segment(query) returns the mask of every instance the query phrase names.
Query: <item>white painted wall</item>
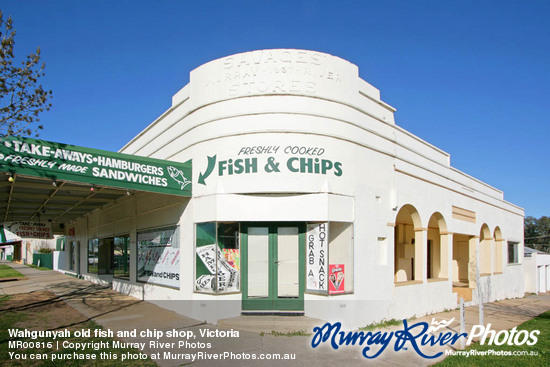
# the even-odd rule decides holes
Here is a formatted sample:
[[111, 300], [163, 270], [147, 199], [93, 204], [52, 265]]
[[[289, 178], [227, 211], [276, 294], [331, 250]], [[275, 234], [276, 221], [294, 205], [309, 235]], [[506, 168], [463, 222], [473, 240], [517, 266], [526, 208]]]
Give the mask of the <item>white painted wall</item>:
[[[443, 216], [448, 233], [479, 237], [481, 226], [486, 223], [492, 234], [499, 227], [505, 240], [519, 242], [522, 255], [524, 209], [504, 201], [502, 192], [450, 166], [450, 155], [399, 127], [394, 120], [395, 109], [380, 99], [380, 91], [358, 77], [358, 67], [345, 60], [323, 53], [300, 50], [261, 50], [230, 56], [209, 62], [192, 71], [189, 83], [173, 97], [172, 107], [125, 146], [121, 152], [183, 162], [193, 159], [193, 198], [189, 201], [156, 195], [139, 194], [77, 221], [75, 228], [81, 244], [81, 260], [85, 265], [87, 238], [130, 232], [133, 265], [135, 261], [135, 230], [179, 223], [182, 252], [180, 291], [132, 282], [114, 281], [113, 288], [161, 304], [166, 307], [195, 318], [214, 322], [220, 318], [236, 316], [240, 313], [240, 294], [217, 296], [193, 293], [194, 269], [194, 223], [208, 221], [337, 221], [354, 223], [354, 293], [330, 297], [305, 294], [305, 315], [328, 320], [343, 321], [350, 326], [362, 326], [378, 320], [419, 315], [456, 307], [456, 294], [452, 292], [452, 279], [434, 282], [421, 279], [419, 284], [394, 286], [394, 226], [399, 209], [408, 204], [417, 208], [422, 228], [427, 228], [430, 217], [437, 212]], [[507, 265], [505, 248], [502, 252], [503, 274], [492, 274], [482, 278], [479, 285], [485, 301], [522, 296], [525, 289], [522, 256], [519, 264]], [[324, 173], [300, 172], [300, 158], [331, 167]], [[476, 213], [475, 223], [453, 218], [453, 205]], [[243, 166], [246, 158], [254, 171], [237, 174], [238, 159]], [[269, 148], [264, 154], [247, 154], [247, 148], [259, 146]], [[199, 183], [214, 155], [216, 163], [211, 174]], [[452, 271], [452, 240], [450, 236], [447, 267]], [[310, 148], [309, 154], [292, 153], [293, 146]], [[232, 162], [234, 174], [228, 170]], [[280, 165], [274, 171], [273, 162]]]
[[525, 257], [525, 291], [531, 293], [544, 293], [550, 290], [550, 254], [532, 253], [530, 257]]

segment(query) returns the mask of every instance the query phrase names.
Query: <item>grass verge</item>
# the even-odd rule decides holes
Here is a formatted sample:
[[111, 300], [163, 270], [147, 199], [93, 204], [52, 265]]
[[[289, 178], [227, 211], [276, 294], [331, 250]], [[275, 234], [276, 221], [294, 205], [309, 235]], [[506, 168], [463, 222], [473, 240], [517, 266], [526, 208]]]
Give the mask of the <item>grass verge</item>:
[[[289, 337], [294, 336], [311, 336], [312, 334], [307, 332], [306, 330], [299, 330], [297, 331], [282, 332], [276, 331], [272, 331], [267, 335], [280, 336], [285, 336]], [[263, 332], [262, 332], [261, 331], [260, 336], [263, 336], [267, 334]]]
[[39, 266], [32, 264], [26, 264], [26, 266], [37, 269], [42, 271], [47, 270], [52, 270], [52, 269], [45, 267]]
[[20, 277], [24, 277], [24, 275], [7, 265], [1, 264], [0, 265], [0, 278], [5, 278]]
[[364, 327], [359, 328], [359, 330], [366, 331], [370, 331], [378, 329], [386, 328], [386, 327], [402, 325], [404, 321], [400, 320], [391, 319], [389, 320], [384, 320], [378, 323], [376, 323], [370, 324]]
[[[517, 330], [527, 330], [529, 333], [534, 330], [539, 330], [540, 332], [537, 337], [538, 341], [535, 345], [530, 346], [526, 344], [519, 346], [502, 345], [502, 346], [473, 343], [464, 350], [469, 351], [473, 350], [488, 353], [488, 355], [471, 355], [467, 357], [460, 355], [450, 356], [440, 363], [435, 365], [439, 367], [462, 366], [503, 366], [510, 367], [519, 366], [523, 367], [532, 366], [550, 366], [550, 310], [530, 320], [517, 327]], [[491, 355], [492, 351], [514, 354], [505, 356]]]

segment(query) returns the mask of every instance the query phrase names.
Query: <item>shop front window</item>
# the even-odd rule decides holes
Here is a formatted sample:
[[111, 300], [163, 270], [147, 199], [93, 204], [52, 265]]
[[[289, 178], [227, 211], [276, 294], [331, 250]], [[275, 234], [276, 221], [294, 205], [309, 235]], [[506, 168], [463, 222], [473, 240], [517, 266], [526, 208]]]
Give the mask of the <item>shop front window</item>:
[[306, 242], [306, 292], [325, 295], [332, 295], [353, 293], [354, 285], [353, 248], [353, 224], [340, 222], [326, 222], [324, 223], [310, 223], [307, 225]]
[[99, 260], [99, 239], [95, 238], [97, 239], [90, 239], [88, 242], [88, 257], [87, 272], [93, 274], [98, 274], [99, 266], [98, 268]]
[[174, 227], [164, 228], [137, 232], [137, 280], [140, 282], [165, 286], [175, 288], [179, 288], [180, 284], [180, 252], [178, 228]]
[[77, 255], [77, 241], [71, 241], [70, 252], [70, 270], [76, 271]]
[[196, 242], [195, 251], [196, 255], [195, 268], [195, 291], [209, 293], [224, 293], [237, 292], [241, 289], [239, 284], [240, 268], [239, 231], [239, 223], [226, 223], [208, 222], [196, 224]]
[[519, 248], [519, 243], [515, 242], [508, 242], [508, 263], [510, 264], [514, 264], [519, 263], [519, 253], [518, 246]]
[[114, 237], [113, 258], [113, 277], [121, 279], [129, 280], [130, 259], [130, 255], [129, 236], [123, 236], [119, 237]]
[[65, 246], [66, 238], [63, 236], [61, 236], [56, 239], [56, 251], [65, 251]]

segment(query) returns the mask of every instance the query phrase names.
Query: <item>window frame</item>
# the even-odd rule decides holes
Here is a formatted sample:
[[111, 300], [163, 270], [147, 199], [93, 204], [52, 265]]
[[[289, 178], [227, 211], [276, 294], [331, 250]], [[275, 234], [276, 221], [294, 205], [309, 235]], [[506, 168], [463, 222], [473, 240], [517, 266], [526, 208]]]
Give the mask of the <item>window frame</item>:
[[[170, 289], [181, 290], [181, 255], [182, 257], [180, 242], [180, 225], [167, 225], [169, 226], [164, 226], [149, 228], [145, 228], [136, 230], [136, 258], [135, 263], [136, 269], [135, 282], [143, 284], [148, 284], [154, 286], [165, 287]], [[163, 246], [166, 247], [170, 247], [178, 250], [180, 254], [177, 254], [178, 260], [177, 278], [178, 286], [174, 285], [166, 284], [155, 282], [140, 280], [140, 266], [139, 262], [140, 258], [140, 234], [155, 232], [167, 231], [174, 230], [173, 237], [175, 239], [175, 243], [170, 246]]]
[[[512, 265], [521, 264], [519, 250], [519, 242], [509, 241], [507, 243], [508, 257], [507, 255], [508, 265]], [[511, 247], [512, 249], [512, 256], [513, 258], [511, 262]]]
[[125, 238], [127, 242], [125, 245], [126, 247], [127, 265], [128, 267], [127, 272], [127, 276], [121, 276], [116, 274], [117, 269], [113, 267], [113, 278], [119, 280], [130, 281], [131, 257], [130, 235], [128, 234], [124, 234], [122, 235], [117, 235], [113, 236], [113, 242], [114, 240], [113, 246], [114, 246], [112, 255], [113, 257], [113, 262], [115, 256], [116, 242], [117, 238]]
[[[322, 296], [333, 297], [354, 294], [355, 284], [355, 272], [354, 263], [355, 259], [354, 228], [354, 222], [327, 221], [325, 222], [306, 222], [306, 277], [305, 294], [318, 295]], [[325, 267], [326, 277], [325, 279], [327, 283], [326, 290], [315, 290], [307, 288], [307, 275], [309, 242], [307, 229], [309, 225], [319, 225], [321, 224], [326, 224], [327, 228], [326, 241], [326, 247], [323, 248], [326, 250], [326, 256]], [[348, 267], [344, 267], [344, 288], [348, 284], [345, 280], [351, 281], [351, 288], [340, 293], [331, 293], [329, 284], [330, 280], [330, 269], [332, 265], [339, 265], [343, 263], [333, 263], [334, 257], [331, 257], [331, 253], [338, 251], [332, 245], [333, 241], [332, 234], [331, 225], [347, 225], [348, 229], [350, 232], [349, 255], [351, 258], [345, 263]], [[349, 270], [349, 266], [351, 266], [351, 271]]]
[[[87, 267], [86, 272], [89, 274], [99, 275], [99, 238], [95, 237], [97, 238], [94, 238], [88, 239], [87, 254]], [[95, 240], [95, 246], [97, 251], [92, 253], [96, 256], [92, 258], [95, 259], [96, 272], [91, 272], [90, 269], [90, 249], [91, 245], [93, 251], [94, 242]]]
[[[194, 223], [194, 235], [193, 252], [194, 256], [193, 279], [193, 293], [213, 295], [223, 295], [238, 294], [242, 292], [241, 283], [241, 271], [242, 269], [240, 265], [241, 261], [241, 223], [236, 221], [208, 221], [206, 222], [198, 222]], [[197, 248], [215, 245], [216, 251], [223, 251], [224, 247], [220, 247], [221, 238], [219, 230], [221, 225], [236, 225], [239, 234], [236, 246], [237, 246], [238, 269], [235, 270], [237, 274], [237, 281], [236, 289], [226, 290], [218, 290], [218, 284], [219, 278], [212, 273], [204, 263], [197, 252]], [[197, 246], [198, 236], [198, 225], [214, 224], [214, 234], [213, 232], [214, 243], [210, 243]], [[206, 280], [211, 279], [214, 283], [214, 289], [210, 290], [198, 289], [197, 280], [202, 277], [205, 277]], [[215, 261], [214, 266], [216, 273], [219, 273], [219, 265], [218, 256], [215, 256]], [[207, 269], [210, 273], [204, 272], [204, 269], [200, 269], [204, 274], [197, 275], [198, 267]], [[227, 266], [233, 266], [226, 261]], [[214, 278], [209, 278], [211, 276]]]

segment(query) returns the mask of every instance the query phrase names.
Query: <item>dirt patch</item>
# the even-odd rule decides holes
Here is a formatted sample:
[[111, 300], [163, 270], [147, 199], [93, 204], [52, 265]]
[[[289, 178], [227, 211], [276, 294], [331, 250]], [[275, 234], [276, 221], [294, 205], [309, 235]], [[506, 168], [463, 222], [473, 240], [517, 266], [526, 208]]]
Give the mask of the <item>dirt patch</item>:
[[15, 326], [24, 329], [34, 330], [73, 329], [81, 328], [83, 323], [89, 320], [70, 306], [61, 299], [48, 291], [37, 291], [29, 293], [12, 295], [9, 300], [3, 302], [0, 306], [0, 312], [22, 312], [27, 315], [23, 320], [16, 323]]
[[[62, 330], [66, 329], [72, 331], [90, 326], [90, 322], [87, 317], [78, 312], [58, 297], [47, 291], [37, 291], [28, 293], [5, 296], [0, 296], [0, 323], [2, 330], [0, 334], [0, 360], [2, 365], [17, 366], [41, 366], [46, 361], [40, 360], [30, 360], [30, 353], [49, 353], [53, 350], [41, 344], [31, 348], [10, 348], [9, 341], [19, 340], [32, 342], [39, 341], [47, 342], [52, 340], [48, 339], [11, 338], [6, 329], [15, 328], [40, 331], [51, 330]], [[19, 354], [20, 357], [10, 357], [10, 352]]]
[[[77, 311], [62, 299], [47, 291], [36, 291], [31, 293], [10, 295], [0, 295], [0, 366], [39, 366], [43, 365], [66, 366], [88, 366], [92, 367], [105, 366], [157, 366], [151, 359], [130, 360], [122, 361], [122, 355], [135, 355], [141, 352], [136, 349], [124, 347], [115, 347], [112, 343], [112, 338], [94, 337], [96, 329], [102, 328], [88, 317]], [[58, 337], [53, 337], [44, 333], [36, 333], [35, 337], [16, 334], [15, 329], [34, 331], [55, 331], [64, 332]], [[75, 343], [80, 343], [80, 347], [76, 348]], [[65, 333], [65, 328], [70, 333]]]

